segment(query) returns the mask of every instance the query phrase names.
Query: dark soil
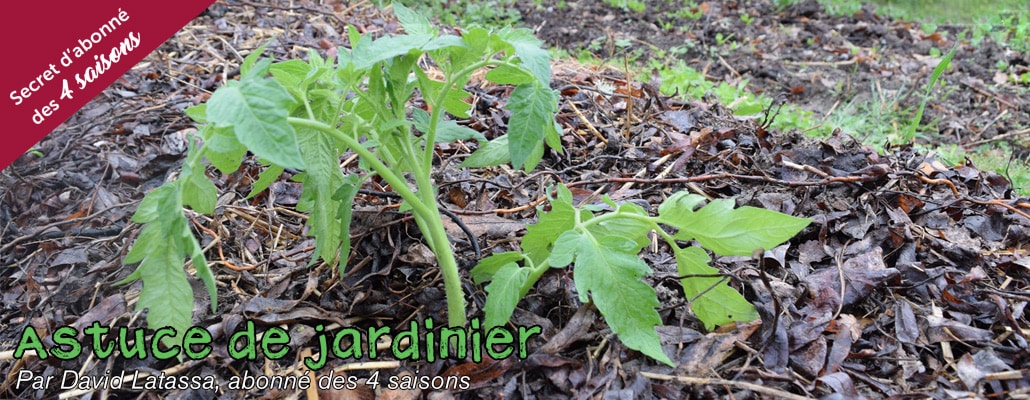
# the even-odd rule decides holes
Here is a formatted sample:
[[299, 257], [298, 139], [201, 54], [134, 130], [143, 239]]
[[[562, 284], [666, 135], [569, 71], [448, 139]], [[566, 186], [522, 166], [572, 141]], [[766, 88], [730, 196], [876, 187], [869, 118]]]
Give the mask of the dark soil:
[[[565, 182], [579, 201], [596, 201], [599, 194], [653, 208], [680, 189], [813, 219], [813, 223], [790, 242], [756, 257], [721, 257], [713, 261], [761, 312], [762, 320], [705, 332], [682, 296], [670, 252], [661, 246], [641, 254], [656, 272], [646, 279], [660, 292], [663, 345], [678, 367], [669, 368], [623, 346], [592, 307], [580, 303], [568, 269], [549, 272], [520, 304], [511, 323], [544, 327], [528, 358], [472, 363], [467, 360], [407, 361], [379, 366], [331, 358], [335, 375], [361, 378], [468, 376], [468, 390], [375, 389], [361, 384], [356, 390], [230, 389], [226, 382], [238, 376], [298, 376], [307, 374], [300, 359], [319, 349], [314, 327], [406, 327], [411, 320], [446, 320], [442, 281], [413, 223], [372, 180], [355, 201], [354, 245], [345, 274], [322, 262], [309, 265], [313, 244], [295, 210], [300, 188], [285, 175], [264, 195], [244, 200], [262, 167], [253, 159], [228, 177], [209, 171], [223, 195], [215, 216], [195, 215], [195, 228], [220, 283], [216, 315], [198, 282], [194, 322], [213, 334], [215, 352], [199, 360], [14, 358], [0, 352], [1, 398], [55, 398], [59, 395], [124, 398], [642, 398], [784, 398], [788, 396], [842, 398], [1014, 398], [1030, 395], [1027, 305], [1030, 285], [1030, 201], [1016, 197], [1005, 177], [969, 166], [950, 167], [907, 146], [880, 155], [844, 133], [818, 140], [770, 129], [764, 120], [740, 120], [720, 104], [658, 95], [655, 82], [629, 82], [620, 68], [592, 67], [556, 61], [554, 87], [563, 89], [559, 116], [566, 152], [550, 152], [535, 172], [527, 174], [504, 168], [461, 170], [455, 167], [469, 149], [443, 145], [437, 177], [441, 204], [461, 216], [487, 254], [511, 249], [538, 211], [528, 205], [545, 196], [548, 185]], [[273, 37], [269, 52], [280, 61], [343, 45], [346, 23], [380, 36], [399, 29], [393, 17], [363, 3], [328, 5], [282, 1], [259, 5], [244, 1], [219, 1], [39, 144], [43, 157], [27, 154], [0, 174], [0, 262], [4, 264], [0, 348], [13, 351], [26, 328], [47, 336], [60, 326], [144, 327], [144, 314], [134, 310], [140, 284], [112, 287], [137, 267], [120, 262], [140, 227], [128, 221], [143, 195], [177, 173], [193, 126], [183, 112], [237, 73], [241, 57]], [[930, 45], [949, 49], [958, 27], [945, 27], [947, 38], [924, 37], [918, 26], [865, 12], [851, 17], [830, 17], [814, 2], [778, 9], [767, 2], [706, 2], [702, 19], [671, 21], [683, 31], [664, 32], [664, 2], [655, 1], [647, 14], [632, 14], [590, 1], [569, 2], [565, 9], [521, 3], [524, 22], [549, 44], [575, 50], [600, 40], [601, 57], [620, 59], [613, 40], [623, 38], [664, 48], [699, 42], [682, 58], [713, 80], [749, 80], [756, 90], [778, 94], [822, 115], [876, 84], [885, 90], [921, 86], [933, 67], [919, 57]], [[923, 121], [938, 121], [940, 134], [929, 139], [962, 145], [994, 140], [1026, 145], [1017, 130], [1026, 125], [1025, 99], [1012, 89], [992, 84], [995, 61], [1028, 66], [1029, 55], [1007, 52], [987, 40], [977, 47], [962, 45], [946, 78], [955, 90], [935, 99]], [[17, 386], [20, 370], [60, 380], [67, 370], [97, 376], [131, 373], [185, 377], [213, 377], [219, 389], [77, 391], [71, 388]], [[250, 320], [262, 331], [277, 325], [290, 331], [292, 351], [280, 360], [234, 360], [226, 351], [227, 338]], [[504, 132], [504, 87], [477, 87], [475, 114], [466, 123], [492, 137]], [[469, 239], [454, 225], [452, 234], [464, 275], [477, 260]], [[710, 53], [717, 33], [733, 34], [750, 45]], [[469, 316], [480, 316], [485, 291], [468, 281]]]

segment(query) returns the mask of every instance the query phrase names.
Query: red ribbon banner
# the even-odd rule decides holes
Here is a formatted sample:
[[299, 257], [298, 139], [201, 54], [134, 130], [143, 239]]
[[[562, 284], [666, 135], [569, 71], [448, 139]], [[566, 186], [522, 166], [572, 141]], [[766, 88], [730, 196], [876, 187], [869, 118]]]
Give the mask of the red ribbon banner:
[[3, 83], [0, 89], [3, 127], [0, 131], [0, 169], [6, 167], [82, 107], [209, 6], [214, 0], [186, 0], [167, 2], [115, 0], [111, 1], [20, 1], [5, 3], [1, 27], [5, 38]]

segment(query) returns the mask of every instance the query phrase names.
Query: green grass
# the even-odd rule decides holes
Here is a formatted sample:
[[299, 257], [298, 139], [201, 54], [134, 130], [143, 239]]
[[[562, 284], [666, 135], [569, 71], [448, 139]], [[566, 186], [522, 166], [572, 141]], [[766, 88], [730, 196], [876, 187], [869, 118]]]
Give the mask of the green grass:
[[[1012, 50], [1025, 52], [1030, 50], [1030, 4], [1025, 0], [874, 0], [865, 2], [872, 4], [878, 14], [886, 15], [899, 19], [922, 23], [923, 29], [928, 33], [934, 32], [939, 24], [959, 25], [967, 27], [966, 37], [975, 44], [988, 37], [999, 43], [1004, 43], [1010, 46]], [[853, 0], [820, 0], [830, 15], [851, 15], [861, 10], [863, 1]], [[777, 4], [784, 6], [798, 2], [800, 0], [779, 0]]]
[[[988, 38], [1016, 52], [1030, 52], [1030, 4], [1024, 0], [872, 0], [878, 14], [921, 23], [922, 30], [927, 33], [934, 33], [940, 25], [948, 24], [966, 27], [959, 35], [960, 41], [976, 46]], [[902, 88], [891, 94], [875, 87], [870, 90], [868, 97], [854, 97], [840, 110], [836, 111], [828, 121], [830, 125], [837, 126], [861, 139], [867, 144], [879, 149], [888, 144], [910, 143], [918, 137], [921, 143], [933, 143], [936, 120], [924, 127], [920, 126], [922, 110], [934, 84], [942, 87], [944, 93], [935, 97], [943, 100], [956, 88], [947, 86], [946, 81], [938, 79], [943, 71], [935, 70], [923, 93], [917, 93], [917, 88]], [[980, 169], [998, 173], [1008, 178], [1018, 195], [1030, 195], [1030, 163], [1026, 160], [1011, 159], [1007, 143], [1000, 143], [990, 146], [981, 146], [974, 151], [966, 152], [954, 145], [933, 147], [927, 149], [946, 155], [945, 160], [957, 165], [969, 160]], [[862, 2], [855, 0], [819, 0], [831, 15], [851, 15], [861, 10]], [[1030, 73], [1009, 70], [1009, 66], [1000, 62], [995, 68], [1008, 76], [1011, 83], [1024, 86], [1020, 89], [1026, 94]], [[917, 109], [900, 107], [901, 101], [910, 96], [922, 96], [922, 101]], [[929, 56], [943, 57], [942, 49], [931, 48]], [[784, 6], [798, 2], [798, 0], [780, 0], [779, 5]]]
[[[944, 161], [952, 165], [964, 165], [967, 159], [977, 168], [984, 171], [992, 171], [1007, 178], [1011, 183], [1016, 193], [1023, 196], [1030, 194], [1030, 165], [1024, 160], [1014, 159], [1012, 150], [1007, 143], [1001, 143], [996, 146], [981, 146], [971, 152], [954, 145], [941, 147], [937, 150]], [[1029, 141], [1022, 146], [1030, 146]]]

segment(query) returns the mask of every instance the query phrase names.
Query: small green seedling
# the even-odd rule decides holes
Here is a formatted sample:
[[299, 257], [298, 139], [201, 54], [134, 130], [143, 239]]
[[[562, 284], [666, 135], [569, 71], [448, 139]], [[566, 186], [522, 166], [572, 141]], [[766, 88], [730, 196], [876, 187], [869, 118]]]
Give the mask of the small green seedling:
[[[324, 59], [312, 50], [307, 59], [278, 62], [259, 58], [263, 47], [246, 58], [241, 66], [241, 78], [218, 89], [206, 103], [186, 110], [188, 115], [202, 125], [178, 177], [147, 194], [131, 220], [144, 226], [124, 261], [141, 265], [121, 283], [144, 281], [137, 308], [147, 309], [150, 328], [172, 327], [184, 333], [192, 321], [193, 292], [182, 264], [188, 256], [209, 294], [213, 313], [217, 305], [215, 281], [200, 245], [190, 229], [183, 207], [205, 214], [214, 213], [218, 190], [206, 175], [207, 163], [224, 174], [236, 172], [248, 150], [268, 165], [254, 185], [251, 196], [268, 188], [287, 168], [304, 171], [293, 177], [304, 185], [297, 209], [309, 213], [307, 224], [316, 244], [314, 259], [336, 264], [350, 252], [349, 233], [353, 199], [364, 180], [376, 174], [400, 196], [436, 257], [444, 280], [449, 325], [464, 326], [467, 320], [461, 280], [452, 248], [444, 229], [431, 176], [436, 143], [475, 139], [480, 147], [461, 165], [474, 168], [507, 163], [530, 171], [542, 160], [545, 145], [561, 152], [559, 129], [554, 119], [558, 96], [550, 86], [550, 57], [529, 30], [470, 28], [460, 36], [440, 35], [424, 17], [396, 3], [393, 7], [407, 34], [376, 39], [349, 30], [350, 49], [340, 48], [336, 59]], [[680, 247], [679, 242], [695, 241], [718, 254], [747, 254], [782, 243], [808, 224], [807, 220], [749, 207], [734, 209], [731, 200], [716, 200], [698, 209], [703, 197], [681, 193], [667, 199], [653, 218], [637, 205], [606, 202], [616, 211], [596, 216], [597, 209], [573, 207], [569, 190], [559, 186], [550, 213], [543, 213], [522, 240], [522, 253], [501, 253], [484, 259], [471, 275], [479, 282], [491, 281], [485, 315], [490, 326], [505, 324], [517, 303], [548, 268], [574, 264], [577, 288], [583, 301], [593, 301], [625, 344], [667, 364], [672, 362], [661, 351], [654, 326], [659, 323], [656, 293], [639, 278], [651, 271], [636, 254], [647, 244], [649, 231], [657, 231], [674, 251], [680, 275], [713, 275], [708, 255], [698, 247]], [[470, 106], [465, 88], [474, 72], [485, 69], [487, 81], [515, 86], [505, 106], [511, 112], [507, 134], [489, 141], [479, 132], [458, 124], [453, 118], [468, 118]], [[683, 278], [683, 286], [694, 311], [706, 326], [757, 319], [754, 307], [719, 278]], [[360, 157], [361, 174], [345, 175], [338, 160], [349, 151]], [[436, 81], [421, 66], [435, 65], [444, 78]], [[411, 106], [417, 93], [425, 100], [425, 109]]]
[[[307, 223], [316, 241], [315, 257], [333, 263], [349, 253], [351, 202], [361, 182], [370, 175], [345, 175], [338, 166], [341, 155], [348, 150], [359, 155], [363, 169], [382, 178], [403, 200], [437, 258], [445, 282], [449, 322], [453, 327], [466, 324], [464, 298], [455, 258], [442, 223], [431, 176], [435, 143], [462, 140], [479, 140], [481, 148], [464, 163], [469, 166], [497, 165], [509, 162], [516, 168], [532, 169], [544, 156], [544, 143], [561, 150], [555, 115], [558, 95], [550, 87], [550, 57], [528, 29], [468, 29], [462, 36], [440, 35], [425, 17], [395, 3], [394, 9], [407, 34], [376, 39], [349, 30], [351, 49], [339, 48], [337, 60], [322, 58], [312, 50], [307, 59], [276, 62], [258, 58], [263, 48], [248, 56], [241, 67], [241, 78], [218, 89], [206, 103], [189, 109], [186, 114], [203, 125], [198, 133], [203, 145], [193, 144], [178, 179], [148, 193], [132, 219], [144, 227], [124, 261], [141, 265], [121, 283], [142, 279], [144, 285], [137, 307], [149, 309], [148, 322], [151, 327], [173, 326], [181, 333], [190, 325], [194, 296], [182, 266], [188, 255], [212, 300], [212, 312], [216, 305], [215, 281], [199, 244], [190, 231], [183, 206], [205, 214], [213, 213], [218, 190], [205, 173], [203, 158], [225, 175], [236, 171], [248, 149], [269, 165], [254, 185], [252, 195], [266, 189], [287, 167], [304, 171], [294, 178], [304, 183], [298, 209], [311, 213]], [[508, 134], [493, 140], [446, 117], [468, 118], [471, 105], [465, 101], [470, 95], [464, 89], [474, 72], [488, 68], [486, 80], [515, 86], [506, 107], [511, 113]], [[431, 59], [445, 79], [435, 80], [421, 68], [421, 57]], [[416, 92], [422, 96], [429, 111], [409, 106]], [[411, 190], [406, 174], [415, 181]]]
[[932, 72], [930, 79], [925, 88], [925, 93], [917, 111], [910, 121], [909, 125], [904, 133], [903, 139], [907, 142], [912, 142], [915, 138], [918, 126], [921, 121], [925, 108], [927, 102], [930, 97], [932, 90], [937, 83], [940, 77], [948, 67], [958, 47], [957, 42], [949, 52], [938, 64]]

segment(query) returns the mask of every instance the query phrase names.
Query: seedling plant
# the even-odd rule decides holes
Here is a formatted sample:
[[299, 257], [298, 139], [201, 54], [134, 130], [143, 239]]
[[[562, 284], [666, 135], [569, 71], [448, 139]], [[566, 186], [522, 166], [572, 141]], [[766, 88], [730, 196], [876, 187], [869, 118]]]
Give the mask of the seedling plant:
[[[248, 150], [268, 166], [253, 185], [250, 197], [262, 192], [288, 169], [302, 172], [292, 176], [304, 186], [297, 209], [309, 213], [307, 224], [316, 244], [312, 264], [320, 260], [345, 268], [353, 199], [364, 181], [376, 175], [401, 197], [435, 256], [444, 280], [449, 326], [465, 326], [467, 319], [460, 274], [441, 217], [432, 175], [435, 143], [476, 140], [480, 146], [461, 166], [480, 167], [507, 164], [529, 171], [542, 160], [546, 146], [561, 152], [559, 130], [554, 118], [558, 96], [550, 86], [550, 58], [529, 30], [469, 28], [459, 36], [440, 34], [425, 17], [395, 2], [394, 10], [406, 34], [375, 39], [349, 29], [350, 49], [339, 48], [336, 56], [325, 59], [312, 50], [306, 60], [275, 62], [260, 58], [263, 46], [243, 60], [240, 79], [217, 89], [206, 103], [189, 109], [187, 114], [201, 125], [178, 177], [145, 195], [132, 219], [144, 225], [124, 260], [140, 265], [122, 284], [142, 279], [143, 286], [136, 308], [148, 310], [148, 325], [153, 328], [172, 326], [181, 335], [191, 324], [194, 296], [183, 266], [187, 257], [207, 290], [214, 313], [217, 305], [215, 281], [201, 246], [192, 233], [184, 206], [202, 214], [214, 214], [218, 190], [206, 174], [208, 163], [223, 174], [236, 172]], [[669, 365], [654, 328], [660, 322], [655, 291], [640, 279], [651, 270], [637, 255], [655, 231], [674, 252], [684, 291], [697, 317], [709, 328], [732, 321], [749, 321], [758, 317], [753, 306], [717, 276], [707, 253], [699, 247], [681, 245], [694, 242], [720, 255], [746, 255], [781, 244], [808, 224], [808, 220], [750, 207], [734, 208], [731, 200], [714, 200], [701, 207], [704, 197], [683, 193], [671, 195], [659, 208], [656, 218], [634, 203], [618, 204], [606, 199], [607, 214], [600, 207], [573, 205], [570, 192], [563, 186], [555, 187], [550, 212], [543, 213], [521, 241], [522, 252], [505, 252], [485, 258], [471, 273], [476, 282], [490, 282], [485, 310], [488, 328], [506, 323], [518, 302], [548, 268], [574, 265], [575, 286], [582, 301], [593, 301], [623, 343]], [[474, 73], [486, 69], [486, 80], [514, 87], [505, 108], [511, 112], [507, 134], [491, 140], [451, 119], [468, 118], [470, 106], [465, 88]], [[359, 173], [347, 175], [339, 168], [340, 158], [349, 151], [360, 157]], [[413, 106], [416, 95], [423, 99], [424, 107]]]

